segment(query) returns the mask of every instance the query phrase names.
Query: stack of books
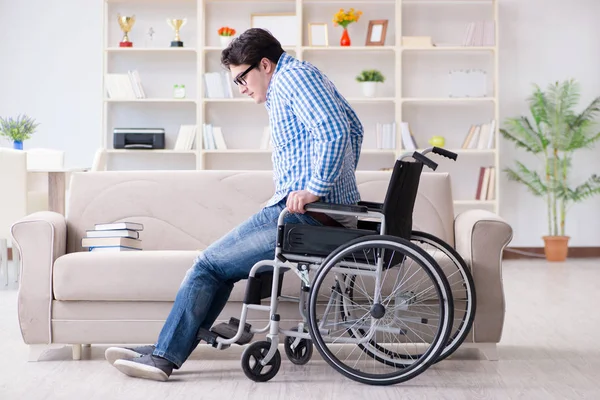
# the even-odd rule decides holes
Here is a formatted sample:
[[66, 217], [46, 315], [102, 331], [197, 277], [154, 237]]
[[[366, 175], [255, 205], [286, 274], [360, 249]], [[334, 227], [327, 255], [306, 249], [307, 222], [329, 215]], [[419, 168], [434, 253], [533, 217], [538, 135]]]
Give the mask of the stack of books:
[[118, 222], [112, 223], [96, 224], [94, 230], [86, 230], [86, 236], [82, 240], [82, 247], [86, 248], [90, 251], [137, 251], [142, 250], [141, 240], [138, 233], [143, 230], [143, 225], [138, 223], [128, 222]]

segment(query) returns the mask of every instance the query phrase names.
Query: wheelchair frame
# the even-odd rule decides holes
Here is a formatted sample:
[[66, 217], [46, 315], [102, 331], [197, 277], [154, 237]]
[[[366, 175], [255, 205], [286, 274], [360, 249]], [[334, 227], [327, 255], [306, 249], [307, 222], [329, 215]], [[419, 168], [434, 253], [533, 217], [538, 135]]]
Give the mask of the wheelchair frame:
[[[252, 304], [247, 301], [248, 297], [249, 283], [243, 304], [237, 331], [233, 337], [229, 338], [218, 336], [212, 345], [218, 349], [224, 349], [237, 342], [248, 332], [252, 335], [266, 333], [266, 337], [270, 343], [268, 351], [260, 362], [262, 366], [266, 366], [277, 353], [281, 334], [294, 339], [290, 346], [293, 350], [302, 340], [312, 341], [310, 329], [304, 332], [305, 328], [310, 322], [308, 316], [308, 302], [309, 292], [312, 288], [312, 283], [318, 279], [316, 274], [312, 282], [309, 275], [310, 271], [318, 271], [329, 256], [325, 257], [284, 253], [282, 246], [283, 239], [284, 219], [289, 212], [286, 207], [280, 214], [278, 220], [278, 236], [274, 259], [258, 261], [250, 271], [248, 279], [251, 284], [261, 270], [267, 268], [272, 272], [272, 279], [269, 305], [257, 304]], [[360, 218], [368, 218], [379, 224], [378, 235], [375, 230], [371, 233], [382, 238], [386, 237], [386, 218], [383, 211], [378, 211], [363, 205], [342, 205], [322, 203], [312, 203], [305, 207], [306, 211], [353, 216]], [[289, 301], [298, 302], [300, 315], [302, 322], [298, 323], [298, 330], [281, 329], [278, 308], [280, 301]], [[283, 273], [293, 270], [300, 280], [301, 288], [299, 297], [284, 296], [280, 294], [280, 280], [283, 279]], [[398, 161], [411, 157], [434, 170], [437, 168], [437, 164], [425, 156], [428, 152], [433, 152], [456, 160], [456, 154], [432, 146], [421, 153], [415, 152], [406, 153], [399, 157]], [[248, 310], [256, 310], [270, 312], [270, 319], [266, 326], [261, 328], [247, 327], [246, 323]], [[353, 270], [352, 275], [375, 275], [376, 286], [374, 298], [379, 298], [378, 287], [377, 283], [383, 270], [383, 257], [378, 257], [377, 264], [372, 268], [364, 268], [360, 270]], [[371, 341], [376, 329], [372, 323], [368, 333], [360, 338], [348, 337], [335, 342], [360, 345]], [[443, 339], [431, 344], [434, 348], [433, 352], [439, 355], [449, 334], [449, 330]], [[445, 300], [452, 305], [452, 293], [448, 292]], [[330, 269], [344, 269], [344, 261]], [[329, 310], [332, 304], [333, 295], [331, 295], [325, 313]], [[328, 333], [319, 328], [319, 332]], [[433, 264], [438, 264], [432, 258]]]

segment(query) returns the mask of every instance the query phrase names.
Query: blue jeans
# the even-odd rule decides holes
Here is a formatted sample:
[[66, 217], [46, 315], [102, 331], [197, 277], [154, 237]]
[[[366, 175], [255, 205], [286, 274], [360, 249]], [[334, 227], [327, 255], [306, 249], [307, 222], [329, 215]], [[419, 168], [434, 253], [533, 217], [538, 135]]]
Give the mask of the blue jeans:
[[[162, 357], [174, 363], [176, 368], [180, 368], [198, 344], [197, 334], [200, 328], [210, 329], [228, 301], [235, 282], [248, 278], [251, 269], [258, 261], [274, 259], [278, 216], [285, 207], [285, 199], [277, 204], [264, 208], [201, 252], [187, 273], [179, 289], [172, 309], [160, 333], [153, 355]], [[314, 225], [321, 225], [317, 220], [305, 214], [286, 214], [285, 223], [302, 223]]]

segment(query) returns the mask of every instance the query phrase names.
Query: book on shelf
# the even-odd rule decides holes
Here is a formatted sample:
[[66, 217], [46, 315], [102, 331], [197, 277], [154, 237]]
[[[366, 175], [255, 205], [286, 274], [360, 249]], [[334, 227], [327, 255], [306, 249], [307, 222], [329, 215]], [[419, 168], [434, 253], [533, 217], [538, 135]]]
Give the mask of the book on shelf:
[[396, 122], [390, 123], [376, 123], [376, 137], [377, 149], [396, 149]]
[[147, 98], [143, 88], [138, 70], [129, 70], [126, 74], [112, 73], [106, 74], [105, 81], [105, 85], [108, 97], [112, 99], [142, 99]]
[[491, 20], [478, 20], [468, 24], [466, 28], [463, 40], [463, 46], [495, 46], [495, 21]]
[[174, 147], [174, 150], [191, 150], [195, 142], [196, 137], [197, 125], [181, 125], [178, 134]]
[[419, 147], [417, 143], [408, 122], [401, 122], [401, 140], [403, 149], [410, 151], [415, 150]]
[[475, 199], [483, 201], [488, 200], [495, 200], [495, 191], [496, 169], [494, 166], [488, 166], [486, 167], [480, 167], [477, 186]]
[[227, 146], [225, 142], [224, 137], [222, 133], [221, 127], [217, 127], [210, 124], [205, 123], [203, 126], [203, 145], [205, 150], [227, 150]]
[[204, 73], [205, 93], [205, 98], [233, 98], [233, 90], [231, 84], [230, 73], [225, 71], [219, 72], [208, 72]]
[[496, 120], [494, 119], [487, 123], [470, 125], [471, 126], [465, 138], [461, 147], [463, 149], [474, 149], [478, 150], [493, 149], [495, 148]]
[[94, 230], [87, 230], [86, 235], [82, 240], [81, 245], [89, 251], [131, 251], [142, 250], [142, 243], [138, 233], [143, 230], [143, 225], [139, 223], [127, 222], [118, 222], [116, 223], [109, 223], [95, 224]]

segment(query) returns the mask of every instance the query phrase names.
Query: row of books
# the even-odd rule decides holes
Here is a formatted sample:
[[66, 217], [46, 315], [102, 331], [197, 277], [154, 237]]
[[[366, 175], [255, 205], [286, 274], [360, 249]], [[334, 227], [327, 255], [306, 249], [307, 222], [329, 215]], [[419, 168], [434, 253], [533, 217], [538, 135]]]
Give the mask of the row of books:
[[94, 229], [86, 231], [86, 237], [82, 238], [82, 248], [88, 248], [89, 252], [112, 251], [137, 251], [142, 250], [142, 244], [139, 233], [144, 230], [143, 224], [131, 222], [119, 222], [115, 223], [107, 223], [95, 224]]
[[230, 78], [231, 74], [225, 70], [220, 72], [210, 72], [204, 73], [205, 93], [205, 98], [233, 98], [232, 82]]
[[495, 191], [496, 169], [494, 166], [489, 166], [487, 167], [480, 167], [476, 192], [475, 199], [478, 200], [495, 200]]
[[111, 73], [105, 75], [105, 85], [108, 97], [112, 99], [142, 99], [147, 98], [143, 88], [139, 74], [137, 70], [130, 70], [125, 74]]
[[492, 122], [482, 124], [472, 125], [471, 126], [465, 138], [461, 147], [463, 149], [477, 149], [481, 150], [488, 149], [493, 149], [495, 145], [496, 119], [490, 121]]
[[416, 140], [410, 127], [408, 122], [401, 122], [401, 142], [404, 149], [410, 151], [415, 150], [419, 148]]
[[[228, 148], [221, 127], [214, 126], [211, 124], [203, 124], [203, 148], [206, 150], [227, 150]], [[258, 149], [264, 150], [268, 150], [272, 148], [270, 141], [270, 129], [268, 126], [264, 128], [260, 144]]]
[[227, 148], [222, 132], [221, 127], [213, 126], [212, 124], [208, 124], [204, 123], [203, 126], [203, 148], [207, 150], [215, 150], [213, 149], [222, 150], [226, 150]]
[[390, 123], [376, 123], [376, 143], [377, 149], [396, 149], [396, 122]]
[[491, 20], [479, 20], [469, 23], [467, 26], [463, 40], [463, 46], [495, 46], [495, 21]]
[[178, 134], [174, 147], [174, 150], [191, 150], [195, 142], [196, 137], [197, 125], [181, 125]]

